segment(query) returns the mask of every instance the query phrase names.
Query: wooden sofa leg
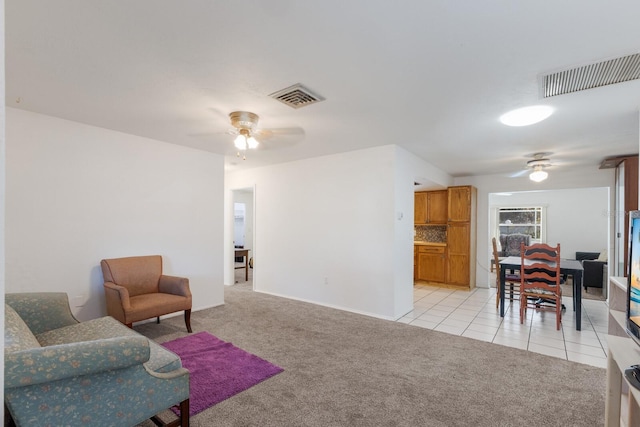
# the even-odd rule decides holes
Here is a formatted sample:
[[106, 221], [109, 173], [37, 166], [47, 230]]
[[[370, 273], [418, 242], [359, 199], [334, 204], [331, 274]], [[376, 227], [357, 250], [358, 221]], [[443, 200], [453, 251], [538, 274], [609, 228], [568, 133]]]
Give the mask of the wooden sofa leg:
[[157, 324], [160, 324], [160, 318], [158, 315], [157, 320]]
[[180, 423], [181, 421], [180, 427], [189, 427], [190, 418], [189, 411], [190, 411], [189, 404], [189, 399], [186, 399], [180, 403]]
[[184, 313], [185, 324], [189, 333], [192, 333], [192, 330], [190, 322], [191, 309], [187, 309], [189, 310], [185, 310]]

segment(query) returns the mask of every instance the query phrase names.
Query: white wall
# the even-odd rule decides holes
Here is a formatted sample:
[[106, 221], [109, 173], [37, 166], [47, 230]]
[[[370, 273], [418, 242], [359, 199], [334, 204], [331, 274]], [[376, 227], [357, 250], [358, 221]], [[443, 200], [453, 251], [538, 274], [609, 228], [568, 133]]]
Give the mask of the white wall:
[[[395, 147], [395, 181], [394, 198], [395, 204], [394, 265], [395, 312], [403, 315], [413, 309], [413, 302], [414, 224], [414, 182], [421, 182], [420, 188], [445, 188], [451, 185], [453, 181], [452, 177], [430, 164], [399, 147]], [[410, 310], [405, 310], [408, 305]]]
[[[489, 195], [489, 208], [525, 206], [542, 206], [546, 208], [546, 243], [552, 245], [561, 244], [561, 257], [573, 259], [576, 251], [600, 252], [609, 249], [609, 235], [610, 219], [608, 207], [610, 198], [608, 186], [598, 188], [513, 192], [510, 196], [494, 193]], [[496, 219], [493, 215], [490, 219], [490, 231], [496, 229]]]
[[74, 313], [82, 320], [98, 317], [106, 313], [102, 286], [103, 280], [99, 264], [102, 258], [155, 254], [163, 255], [165, 273], [188, 277], [193, 295], [193, 310], [223, 304], [223, 191], [224, 169], [222, 156], [162, 142], [10, 108], [7, 112], [6, 263], [6, 287], [8, 292], [33, 291], [65, 291], [71, 296]]
[[[491, 175], [455, 178], [455, 185], [473, 185], [478, 189], [477, 220], [478, 231], [477, 236], [477, 287], [487, 287], [494, 281], [487, 269], [490, 257], [491, 244], [489, 235], [489, 193], [541, 190], [604, 188], [609, 188], [609, 202], [605, 205], [603, 201], [596, 202], [592, 208], [596, 212], [610, 212], [613, 206], [614, 170], [610, 169], [599, 170], [594, 165], [593, 169], [583, 169], [578, 171], [570, 172], [555, 170], [550, 172], [549, 178], [541, 183], [534, 183], [525, 176], [514, 178], [498, 175]], [[577, 213], [575, 209], [569, 209], [560, 215], [572, 216]], [[612, 223], [608, 229], [613, 240]], [[613, 242], [609, 241], [608, 245], [611, 252]], [[560, 250], [565, 251], [564, 243]], [[602, 190], [596, 190], [596, 194]]]
[[[255, 187], [255, 213], [254, 290], [394, 320], [412, 309], [413, 180], [417, 169], [429, 169], [429, 165], [396, 146], [391, 145], [287, 163], [245, 171], [229, 172], [226, 177], [226, 200], [231, 203], [233, 189]], [[225, 272], [225, 283], [232, 284], [230, 261]], [[433, 167], [422, 174], [437, 176], [442, 172]], [[231, 258], [231, 240], [227, 237], [225, 245]], [[231, 222], [227, 220], [227, 236], [231, 233]], [[232, 209], [226, 209], [227, 219]]]

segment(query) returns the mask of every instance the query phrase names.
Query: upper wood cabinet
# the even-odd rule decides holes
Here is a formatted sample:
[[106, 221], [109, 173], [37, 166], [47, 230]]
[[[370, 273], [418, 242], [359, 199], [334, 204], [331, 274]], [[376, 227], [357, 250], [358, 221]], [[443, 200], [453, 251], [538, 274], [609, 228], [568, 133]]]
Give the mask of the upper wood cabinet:
[[427, 192], [427, 219], [428, 223], [445, 224], [447, 223], [447, 212], [448, 206], [447, 204], [448, 190], [440, 190], [438, 191], [433, 191]]
[[472, 208], [471, 195], [471, 187], [469, 186], [448, 187], [448, 222], [466, 222], [471, 221]]
[[415, 192], [414, 209], [414, 220], [415, 224], [447, 224], [447, 208], [448, 210], [447, 199], [448, 194], [447, 190], [437, 190], [439, 191], [419, 192]]
[[414, 195], [414, 224], [425, 224], [427, 220], [427, 192], [416, 192]]

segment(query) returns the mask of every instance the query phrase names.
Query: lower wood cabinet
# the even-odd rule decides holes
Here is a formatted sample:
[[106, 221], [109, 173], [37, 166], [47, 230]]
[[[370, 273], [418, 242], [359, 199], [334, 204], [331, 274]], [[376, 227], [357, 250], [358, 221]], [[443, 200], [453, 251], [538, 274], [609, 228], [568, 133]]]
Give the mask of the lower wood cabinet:
[[447, 241], [448, 245], [448, 271], [447, 283], [453, 285], [459, 285], [468, 287], [470, 283], [470, 266], [471, 262], [470, 255], [470, 223], [450, 223], [447, 231], [448, 237]]
[[421, 246], [417, 246], [417, 258], [416, 262], [417, 266], [416, 279], [418, 280], [443, 283], [445, 279], [446, 266], [445, 247], [441, 246], [419, 245]]

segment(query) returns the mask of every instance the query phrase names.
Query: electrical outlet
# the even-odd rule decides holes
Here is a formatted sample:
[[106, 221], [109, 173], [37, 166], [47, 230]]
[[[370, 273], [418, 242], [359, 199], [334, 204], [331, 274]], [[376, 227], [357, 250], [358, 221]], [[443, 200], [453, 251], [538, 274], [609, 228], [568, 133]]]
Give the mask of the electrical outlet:
[[85, 295], [81, 295], [83, 294], [79, 295], [76, 295], [73, 299], [73, 306], [76, 307], [80, 307], [84, 306], [86, 302], [86, 298]]

